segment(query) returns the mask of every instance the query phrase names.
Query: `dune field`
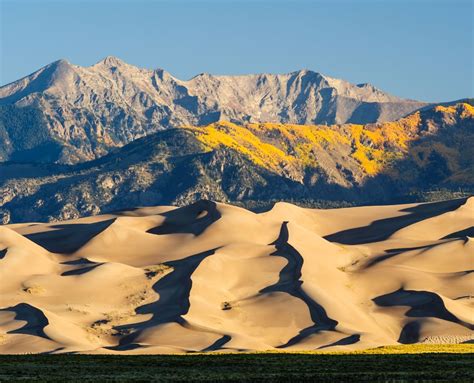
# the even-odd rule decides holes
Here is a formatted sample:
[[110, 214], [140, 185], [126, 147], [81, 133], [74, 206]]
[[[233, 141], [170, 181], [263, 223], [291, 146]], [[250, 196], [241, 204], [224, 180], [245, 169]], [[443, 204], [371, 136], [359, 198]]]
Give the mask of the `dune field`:
[[352, 350], [388, 345], [419, 343], [472, 343], [474, 335], [474, 197], [433, 203], [362, 207], [322, 210], [301, 208], [287, 203], [278, 203], [268, 212], [257, 214], [241, 208], [203, 200], [184, 207], [150, 207], [62, 222], [0, 225], [0, 354], [59, 353], [143, 354], [221, 351], [243, 351]]

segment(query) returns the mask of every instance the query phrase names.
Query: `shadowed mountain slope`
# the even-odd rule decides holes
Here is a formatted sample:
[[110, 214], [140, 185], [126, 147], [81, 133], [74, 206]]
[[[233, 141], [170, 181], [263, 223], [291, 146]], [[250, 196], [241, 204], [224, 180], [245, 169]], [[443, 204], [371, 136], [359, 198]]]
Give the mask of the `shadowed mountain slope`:
[[221, 122], [202, 127], [187, 126], [179, 129], [171, 129], [141, 138], [97, 160], [75, 165], [16, 163], [11, 162], [0, 164], [0, 213], [4, 223], [66, 219], [112, 211], [134, 206], [147, 206], [159, 204], [183, 205], [203, 198], [248, 205], [276, 200], [310, 201], [321, 200], [348, 201], [359, 204], [374, 201], [390, 201], [404, 194], [440, 188], [473, 190], [474, 184], [474, 109], [470, 104], [461, 103], [450, 106], [438, 106], [414, 113], [395, 122], [361, 125], [349, 124], [329, 126], [319, 125], [259, 124], [239, 125], [227, 122]]

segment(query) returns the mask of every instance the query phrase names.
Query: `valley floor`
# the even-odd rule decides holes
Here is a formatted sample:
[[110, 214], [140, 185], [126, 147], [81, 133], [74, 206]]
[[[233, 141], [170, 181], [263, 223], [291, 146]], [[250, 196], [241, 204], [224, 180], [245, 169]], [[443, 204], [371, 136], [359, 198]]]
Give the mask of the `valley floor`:
[[447, 382], [462, 381], [473, 381], [474, 344], [466, 345], [422, 346], [408, 346], [386, 347], [363, 351], [340, 354], [302, 353], [264, 353], [218, 354], [158, 355], [124, 356], [100, 355], [22, 355], [0, 356], [0, 381], [79, 381], [83, 382], [102, 381], [126, 382], [133, 381], [192, 381], [233, 382], [256, 381], [325, 381], [329, 382], [360, 381], [443, 381]]

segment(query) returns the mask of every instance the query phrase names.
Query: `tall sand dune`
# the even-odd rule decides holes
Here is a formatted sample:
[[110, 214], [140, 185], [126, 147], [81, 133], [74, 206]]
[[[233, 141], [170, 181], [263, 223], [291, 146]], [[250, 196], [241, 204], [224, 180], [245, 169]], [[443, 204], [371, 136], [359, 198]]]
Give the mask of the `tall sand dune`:
[[287, 203], [278, 203], [268, 212], [257, 214], [237, 207], [203, 200], [188, 206], [145, 208], [68, 221], [0, 226], [0, 353], [81, 353], [126, 354], [269, 350], [350, 350], [402, 343], [456, 343], [474, 341], [474, 201], [473, 197], [435, 203], [318, 210], [301, 208]]

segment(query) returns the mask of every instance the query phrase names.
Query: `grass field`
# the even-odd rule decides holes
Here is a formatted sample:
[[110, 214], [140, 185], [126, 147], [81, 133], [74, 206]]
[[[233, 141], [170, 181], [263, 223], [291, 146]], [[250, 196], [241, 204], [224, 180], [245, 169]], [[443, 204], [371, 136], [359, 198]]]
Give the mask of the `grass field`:
[[431, 345], [421, 346], [413, 346], [387, 347], [360, 352], [333, 354], [305, 353], [259, 353], [225, 354], [149, 355], [136, 356], [70, 355], [44, 355], [0, 356], [0, 381], [9, 382], [17, 380], [34, 381], [102, 382], [107, 381], [121, 382], [136, 381], [220, 381], [224, 382], [263, 381], [323, 381], [328, 382], [353, 381], [443, 381], [447, 382], [474, 381], [474, 345]]

